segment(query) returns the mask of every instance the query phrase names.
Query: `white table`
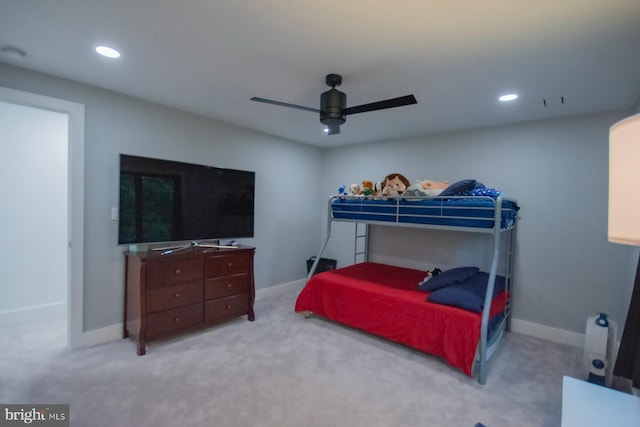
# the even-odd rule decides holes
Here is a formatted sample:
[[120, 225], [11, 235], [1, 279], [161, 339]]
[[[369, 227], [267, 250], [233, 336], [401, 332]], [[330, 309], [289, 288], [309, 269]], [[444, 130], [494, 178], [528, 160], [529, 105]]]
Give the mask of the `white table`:
[[603, 427], [607, 426], [624, 427], [640, 427], [640, 398], [611, 389], [573, 378], [565, 376], [563, 380], [562, 415], [562, 427]]

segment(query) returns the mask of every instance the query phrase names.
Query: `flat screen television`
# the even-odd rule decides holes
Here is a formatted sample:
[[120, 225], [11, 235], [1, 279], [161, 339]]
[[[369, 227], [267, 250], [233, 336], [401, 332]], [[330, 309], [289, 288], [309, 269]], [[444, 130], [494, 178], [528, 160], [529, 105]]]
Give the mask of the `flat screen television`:
[[223, 168], [120, 154], [119, 215], [119, 244], [138, 244], [143, 243], [251, 238], [254, 234], [254, 206], [255, 172]]

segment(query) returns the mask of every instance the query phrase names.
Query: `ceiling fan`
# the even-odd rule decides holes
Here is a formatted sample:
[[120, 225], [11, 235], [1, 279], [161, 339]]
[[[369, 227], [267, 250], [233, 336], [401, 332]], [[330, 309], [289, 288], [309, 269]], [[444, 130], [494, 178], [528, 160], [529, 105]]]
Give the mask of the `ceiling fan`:
[[253, 96], [250, 100], [276, 105], [320, 113], [320, 122], [326, 125], [328, 135], [340, 134], [340, 125], [344, 124], [348, 115], [403, 106], [407, 105], [418, 104], [414, 95], [409, 95], [346, 108], [346, 94], [336, 89], [336, 86], [340, 86], [342, 82], [342, 76], [338, 74], [328, 74], [325, 79], [326, 84], [332, 88], [321, 94], [320, 109], [312, 108]]

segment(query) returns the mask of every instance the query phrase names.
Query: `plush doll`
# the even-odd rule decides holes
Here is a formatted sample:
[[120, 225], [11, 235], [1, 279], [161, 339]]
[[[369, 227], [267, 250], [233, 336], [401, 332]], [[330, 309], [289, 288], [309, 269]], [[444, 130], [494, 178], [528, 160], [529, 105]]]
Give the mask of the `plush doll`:
[[351, 183], [349, 195], [354, 196], [360, 195], [361, 191], [360, 185], [356, 183], [353, 183], [352, 185]]
[[437, 196], [445, 189], [450, 185], [448, 181], [438, 181], [424, 180], [418, 182], [427, 195], [433, 197]]
[[362, 187], [361, 194], [364, 196], [375, 196], [376, 194], [374, 188], [374, 184], [372, 181], [368, 180], [364, 180], [362, 183]]
[[397, 173], [394, 173], [387, 175], [383, 181], [383, 187], [382, 196], [397, 196], [402, 195], [405, 190], [410, 186], [410, 182], [406, 177], [401, 174]]
[[378, 200], [382, 200], [383, 199], [382, 195], [383, 185], [381, 182], [375, 182], [374, 185], [373, 189], [374, 191], [374, 199]]
[[374, 185], [374, 191], [376, 195], [381, 195], [382, 193], [383, 188], [383, 184], [380, 182], [376, 182]]
[[427, 274], [421, 283], [421, 284], [426, 282], [432, 278], [438, 275], [443, 271], [438, 268], [434, 268], [433, 270], [429, 271], [427, 271]]
[[349, 193], [346, 189], [346, 185], [341, 185], [338, 189], [338, 196], [345, 196], [349, 195]]

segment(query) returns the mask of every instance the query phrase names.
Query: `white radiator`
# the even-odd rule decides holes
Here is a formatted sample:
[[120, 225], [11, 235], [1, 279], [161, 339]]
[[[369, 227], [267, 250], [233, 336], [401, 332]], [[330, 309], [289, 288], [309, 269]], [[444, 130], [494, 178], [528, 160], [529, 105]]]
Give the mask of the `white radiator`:
[[587, 318], [583, 363], [585, 371], [585, 379], [589, 382], [605, 386], [611, 386], [613, 365], [617, 354], [616, 338], [617, 330], [617, 324], [609, 318], [603, 313], [599, 313], [598, 315]]

